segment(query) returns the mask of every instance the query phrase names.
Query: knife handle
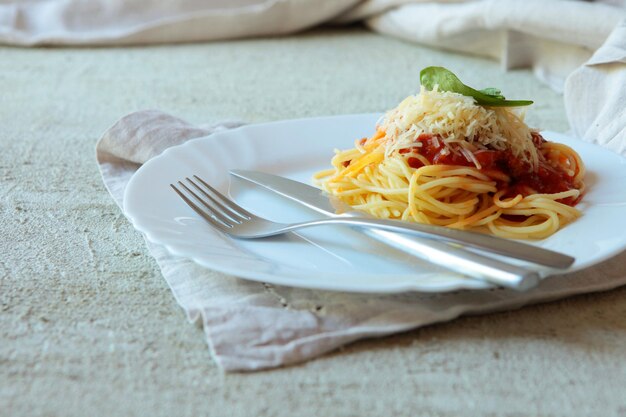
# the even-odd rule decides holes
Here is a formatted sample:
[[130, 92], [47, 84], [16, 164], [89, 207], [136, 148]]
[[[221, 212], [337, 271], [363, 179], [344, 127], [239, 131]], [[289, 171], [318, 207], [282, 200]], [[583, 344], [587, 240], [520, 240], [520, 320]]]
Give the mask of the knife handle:
[[470, 251], [458, 246], [434, 240], [414, 237], [408, 237], [404, 235], [377, 229], [359, 229], [369, 236], [388, 245], [439, 266], [466, 276], [489, 282], [495, 285], [523, 291], [536, 286], [540, 280], [539, 274], [535, 271], [514, 265]]
[[[355, 211], [335, 215], [332, 220], [319, 220], [307, 222], [307, 226], [323, 224], [330, 222], [341, 222], [357, 226], [392, 231], [422, 238], [431, 238], [466, 247], [475, 248], [504, 256], [554, 268], [565, 269], [571, 266], [576, 259], [568, 255], [514, 240], [502, 238], [486, 234], [433, 225], [395, 220], [374, 218]], [[301, 227], [299, 223], [290, 227], [296, 226]]]

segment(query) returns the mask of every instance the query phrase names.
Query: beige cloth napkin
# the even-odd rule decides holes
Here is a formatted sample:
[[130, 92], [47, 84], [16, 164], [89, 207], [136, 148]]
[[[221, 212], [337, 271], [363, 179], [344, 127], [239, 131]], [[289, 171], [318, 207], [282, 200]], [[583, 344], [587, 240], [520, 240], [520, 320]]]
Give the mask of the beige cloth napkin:
[[[471, 291], [437, 294], [366, 295], [326, 292], [274, 286], [223, 275], [201, 267], [189, 260], [172, 256], [161, 245], [147, 242], [148, 249], [155, 258], [175, 297], [186, 312], [191, 321], [202, 321], [214, 359], [226, 371], [247, 371], [289, 364], [309, 359], [357, 339], [382, 336], [452, 319], [462, 314], [475, 314], [514, 308], [527, 304], [556, 299], [575, 294], [611, 289], [626, 284], [626, 253], [593, 268], [571, 274], [548, 279], [533, 291], [522, 293], [509, 290]], [[97, 145], [97, 155], [104, 182], [119, 206], [123, 207], [123, 192], [128, 181], [141, 164], [170, 146], [178, 145], [192, 138], [204, 136], [232, 126], [226, 124], [203, 128], [192, 126], [172, 116], [156, 111], [142, 111], [124, 117], [105, 133]]]
[[556, 90], [562, 91], [565, 77], [589, 58], [604, 41], [615, 25], [626, 16], [626, 0], [583, 1], [561, 0], [450, 0], [431, 1], [415, 0], [174, 0], [165, 2], [158, 0], [49, 0], [35, 1], [7, 0], [0, 3], [0, 43], [26, 46], [41, 45], [116, 45], [184, 42], [285, 34], [328, 22], [347, 23], [362, 21], [373, 30], [419, 43], [500, 60], [504, 69], [531, 67], [539, 78]]
[[[547, 301], [587, 292], [607, 290], [626, 284], [626, 252], [586, 270], [547, 279], [538, 287], [524, 294], [502, 289], [434, 294], [366, 295], [318, 291], [274, 286], [223, 275], [198, 266], [190, 260], [173, 256], [158, 244], [147, 242], [148, 248], [157, 261], [166, 280], [191, 321], [199, 321], [203, 324], [211, 351], [218, 365], [227, 371], [249, 371], [295, 363], [315, 357], [357, 339], [382, 336], [452, 319], [463, 314], [477, 314], [516, 308], [527, 304]], [[568, 82], [568, 111], [576, 131], [585, 134], [599, 132], [600, 143], [625, 154], [625, 133], [624, 107], [626, 67], [623, 60], [626, 49], [623, 21], [605, 46], [597, 51], [592, 60], [573, 75]], [[121, 119], [103, 135], [97, 145], [97, 157], [104, 183], [121, 208], [126, 184], [140, 165], [169, 147], [180, 144], [192, 138], [205, 136], [219, 130], [237, 127], [238, 123], [224, 123], [214, 126], [193, 126], [172, 116], [156, 111], [145, 111], [131, 114]], [[587, 135], [586, 140], [594, 141], [593, 137]], [[594, 88], [598, 84], [607, 88]], [[596, 111], [593, 115], [583, 112]]]

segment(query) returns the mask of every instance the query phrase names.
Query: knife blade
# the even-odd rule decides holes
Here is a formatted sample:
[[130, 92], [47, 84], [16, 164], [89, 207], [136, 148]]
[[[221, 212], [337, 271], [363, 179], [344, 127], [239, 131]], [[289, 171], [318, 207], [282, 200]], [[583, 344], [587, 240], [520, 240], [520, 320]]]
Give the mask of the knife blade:
[[[364, 228], [360, 228], [365, 234], [381, 242], [446, 269], [471, 278], [489, 282], [496, 285], [523, 291], [531, 288], [537, 285], [540, 279], [537, 271], [515, 265], [468, 250], [456, 244], [451, 244], [430, 239], [411, 237], [387, 231]], [[262, 187], [277, 194], [303, 205], [327, 217], [348, 216], [368, 217], [365, 213], [351, 211], [348, 205], [328, 196], [319, 189], [303, 183], [271, 174], [254, 171], [240, 170], [231, 170], [230, 175]]]

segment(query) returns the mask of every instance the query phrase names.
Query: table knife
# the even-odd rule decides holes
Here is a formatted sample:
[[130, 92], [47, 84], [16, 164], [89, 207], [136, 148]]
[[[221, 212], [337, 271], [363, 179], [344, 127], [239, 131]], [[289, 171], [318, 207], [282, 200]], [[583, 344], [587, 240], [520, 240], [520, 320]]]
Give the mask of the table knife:
[[[361, 228], [365, 234], [388, 245], [436, 265], [468, 277], [485, 281], [496, 285], [519, 290], [526, 290], [535, 286], [540, 281], [539, 272], [515, 265], [465, 249], [459, 245], [442, 242], [432, 239], [409, 237], [389, 231]], [[336, 217], [337, 201], [331, 199], [319, 189], [293, 180], [271, 174], [259, 172], [242, 170], [230, 170], [231, 175], [262, 187], [275, 193], [299, 203], [325, 216]], [[347, 214], [368, 217], [365, 213], [358, 212], [358, 214]]]

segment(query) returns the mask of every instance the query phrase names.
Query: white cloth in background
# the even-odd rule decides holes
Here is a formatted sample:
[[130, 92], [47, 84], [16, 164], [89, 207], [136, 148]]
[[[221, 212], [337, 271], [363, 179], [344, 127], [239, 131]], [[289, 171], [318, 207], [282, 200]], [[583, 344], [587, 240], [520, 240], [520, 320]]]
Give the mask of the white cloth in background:
[[[602, 44], [619, 21], [626, 17], [626, 3], [621, 7], [603, 4], [565, 0], [480, 0], [463, 2], [440, 2], [403, 1], [404, 5], [388, 9], [381, 13], [374, 13], [375, 9], [368, 11], [372, 14], [365, 18], [366, 24], [373, 30], [435, 47], [499, 60], [504, 69], [532, 68], [537, 77], [556, 91], [562, 92], [564, 79], [576, 68], [586, 61]], [[373, 1], [360, 7], [375, 7], [379, 3], [389, 3], [389, 1]], [[349, 12], [361, 17], [363, 12], [356, 10]], [[348, 13], [345, 19], [351, 19]]]
[[597, 51], [589, 61], [570, 75], [566, 82], [566, 87], [564, 96], [567, 115], [574, 134], [585, 140], [597, 143], [624, 155], [626, 151], [626, 20], [623, 20], [612, 33], [602, 48]]
[[[162, 246], [147, 241], [147, 246], [159, 265], [164, 277], [191, 321], [202, 321], [212, 353], [218, 365], [227, 371], [250, 371], [295, 363], [315, 357], [352, 341], [368, 337], [379, 337], [455, 318], [464, 314], [476, 314], [517, 308], [527, 304], [553, 300], [576, 294], [612, 289], [626, 284], [626, 252], [591, 268], [567, 275], [551, 277], [529, 292], [523, 293], [502, 289], [435, 294], [365, 295], [317, 291], [274, 286], [223, 275], [197, 265], [192, 261], [170, 255]], [[626, 155], [626, 143], [624, 111], [624, 90], [626, 38], [623, 34], [626, 22], [622, 22], [603, 47], [599, 49], [588, 63], [570, 77], [566, 94], [568, 114], [576, 131], [588, 139]], [[145, 111], [131, 114], [123, 118], [107, 131], [97, 144], [97, 157], [104, 183], [119, 206], [123, 208], [123, 194], [128, 181], [141, 164], [168, 148], [182, 143], [189, 139], [208, 135], [218, 130], [236, 127], [237, 123], [226, 123], [210, 127], [197, 127], [158, 111]]]
[[46, 0], [34, 1], [11, 0], [0, 3], [0, 43], [28, 46], [41, 45], [120, 45], [188, 42], [237, 38], [253, 36], [278, 35], [302, 30], [325, 22], [354, 5], [359, 0], [334, 0], [328, 1], [306, 0], [81, 0]]
[[165, 2], [158, 0], [48, 0], [32, 1], [10, 0], [0, 3], [0, 43], [26, 46], [41, 45], [117, 45], [185, 42], [286, 34], [329, 22], [342, 23], [361, 21], [375, 31], [431, 46], [500, 60], [505, 69], [531, 67], [539, 78], [558, 91], [562, 91], [565, 77], [589, 58], [604, 41], [615, 25], [626, 16], [626, 0], [606, 0], [602, 2], [563, 0], [471, 0], [461, 1], [378, 0], [174, 0]]

